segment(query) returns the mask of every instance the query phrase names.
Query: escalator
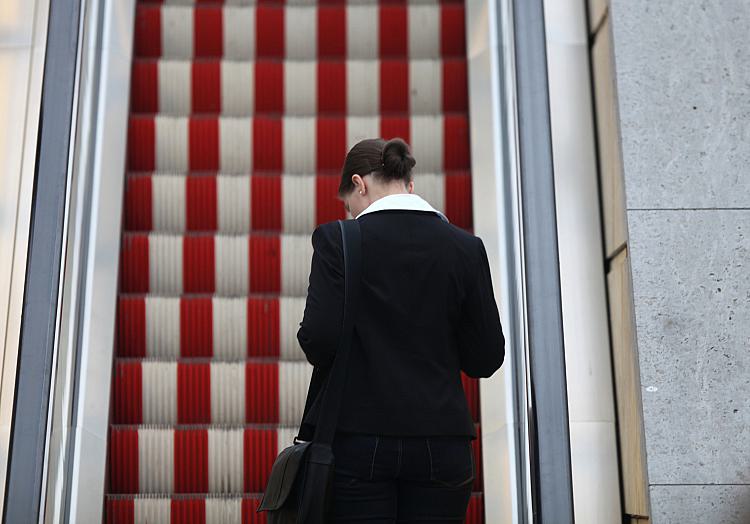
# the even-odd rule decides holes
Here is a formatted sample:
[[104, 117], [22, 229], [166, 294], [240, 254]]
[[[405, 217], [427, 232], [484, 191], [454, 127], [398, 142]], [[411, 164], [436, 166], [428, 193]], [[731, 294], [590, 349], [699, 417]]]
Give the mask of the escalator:
[[[347, 216], [337, 196], [341, 165], [348, 148], [362, 138], [400, 136], [410, 143], [416, 160], [415, 189], [458, 226], [472, 231], [472, 213], [464, 4], [458, 0], [406, 2], [333, 0], [317, 4], [297, 2], [139, 2], [136, 8], [114, 366], [105, 509], [107, 522], [265, 522], [265, 514], [255, 512], [277, 452], [291, 444], [302, 414], [312, 369], [297, 343], [296, 332], [303, 313], [312, 249], [309, 236], [317, 224]], [[484, 522], [480, 441], [473, 440], [477, 473], [466, 522]], [[467, 399], [480, 436], [478, 380], [462, 375]]]

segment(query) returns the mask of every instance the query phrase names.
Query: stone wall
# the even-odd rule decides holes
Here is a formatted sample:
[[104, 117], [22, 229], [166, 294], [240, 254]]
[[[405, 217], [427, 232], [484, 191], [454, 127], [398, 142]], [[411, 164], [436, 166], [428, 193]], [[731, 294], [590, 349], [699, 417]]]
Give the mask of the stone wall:
[[589, 0], [602, 193], [605, 222], [608, 270], [625, 513], [649, 518], [655, 524], [675, 523], [742, 524], [750, 523], [750, 35], [750, 3], [744, 0], [701, 1], [697, 0]]

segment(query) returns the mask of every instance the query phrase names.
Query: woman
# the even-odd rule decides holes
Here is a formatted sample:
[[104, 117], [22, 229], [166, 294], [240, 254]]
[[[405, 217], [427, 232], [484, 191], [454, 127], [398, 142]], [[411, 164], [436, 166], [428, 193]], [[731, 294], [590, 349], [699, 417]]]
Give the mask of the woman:
[[[446, 217], [413, 192], [412, 168], [417, 164], [405, 142], [397, 138], [387, 141], [379, 138], [360, 141], [347, 154], [338, 193], [346, 208], [360, 223], [363, 261], [359, 309], [356, 316], [347, 378], [333, 448], [335, 466], [332, 520], [336, 522], [463, 522], [471, 493], [475, 467], [471, 444], [476, 434], [462, 386], [460, 370], [472, 377], [490, 377], [504, 363], [504, 337], [494, 296], [486, 250], [479, 238], [449, 223]], [[312, 235], [313, 253], [307, 300], [297, 337], [309, 362], [315, 366], [330, 366], [335, 355], [342, 322], [344, 285], [342, 239], [336, 220], [317, 227]], [[302, 422], [300, 437], [307, 440], [314, 432], [318, 403], [314, 401]]]

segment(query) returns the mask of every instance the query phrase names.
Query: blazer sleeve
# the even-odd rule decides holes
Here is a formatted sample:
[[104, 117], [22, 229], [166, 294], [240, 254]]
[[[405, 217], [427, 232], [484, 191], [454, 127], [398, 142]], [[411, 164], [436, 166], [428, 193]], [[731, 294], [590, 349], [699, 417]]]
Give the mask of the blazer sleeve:
[[466, 294], [462, 305], [458, 333], [461, 369], [469, 376], [475, 378], [486, 378], [492, 376], [496, 370], [500, 368], [504, 360], [505, 352], [505, 340], [497, 306], [494, 296], [489, 263], [482, 239], [476, 236], [478, 265], [469, 279]]
[[297, 333], [297, 339], [310, 364], [324, 368], [331, 365], [335, 356], [342, 328], [344, 294], [344, 264], [340, 230], [337, 221], [316, 227], [312, 235], [313, 251], [306, 302], [303, 317]]

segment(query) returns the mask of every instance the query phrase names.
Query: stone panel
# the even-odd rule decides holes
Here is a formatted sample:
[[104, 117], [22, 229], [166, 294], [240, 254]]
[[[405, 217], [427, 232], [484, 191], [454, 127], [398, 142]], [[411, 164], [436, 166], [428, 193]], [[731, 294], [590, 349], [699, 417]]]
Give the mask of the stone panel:
[[747, 524], [750, 520], [750, 486], [744, 485], [709, 485], [705, 486], [652, 486], [651, 491], [651, 496], [654, 503], [654, 513], [651, 520], [651, 524]]
[[628, 211], [633, 290], [649, 483], [654, 484], [750, 484], [750, 308], [750, 210], [665, 210], [659, 211]]
[[700, 0], [611, 0], [609, 15], [613, 27], [624, 166], [627, 209], [680, 208], [750, 208], [750, 178], [747, 167], [750, 162], [750, 44], [750, 3], [745, 0], [726, 0], [715, 2]]

